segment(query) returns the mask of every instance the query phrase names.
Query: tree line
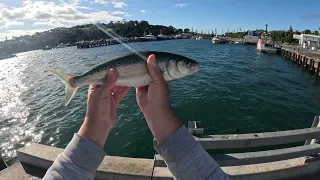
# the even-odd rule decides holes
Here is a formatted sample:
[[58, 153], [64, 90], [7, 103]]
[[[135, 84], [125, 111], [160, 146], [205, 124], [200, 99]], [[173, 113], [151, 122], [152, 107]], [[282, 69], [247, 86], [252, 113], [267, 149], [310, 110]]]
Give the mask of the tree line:
[[[79, 41], [85, 41], [105, 39], [112, 38], [102, 31], [93, 24], [86, 24], [84, 25], [79, 25], [68, 28], [60, 27], [56, 28], [46, 31], [42, 32], [38, 32], [33, 35], [28, 35], [17, 37], [13, 40], [8, 40], [0, 43], [0, 53], [5, 52], [9, 54], [45, 48], [43, 47], [48, 46], [54, 47], [60, 43], [69, 44], [73, 44]], [[103, 23], [99, 24], [102, 27], [108, 31], [111, 30], [118, 35], [122, 37], [140, 37], [146, 34], [153, 33], [151, 34], [157, 35], [161, 33], [165, 35], [172, 35], [179, 34], [189, 29], [178, 29], [172, 26], [156, 25], [152, 25], [147, 22], [143, 20], [141, 21], [121, 21], [106, 23], [108, 24]]]
[[[45, 46], [49, 46], [54, 47], [60, 43], [69, 44], [73, 44], [79, 41], [85, 40], [83, 41], [106, 39], [110, 38], [110, 36], [98, 28], [93, 24], [87, 24], [83, 25], [79, 25], [68, 28], [62, 27], [55, 28], [47, 31], [42, 32], [38, 32], [33, 35], [27, 35], [18, 37], [14, 40], [0, 42], [0, 54], [4, 52], [7, 54], [16, 53], [44, 48]], [[214, 36], [213, 31], [209, 34], [205, 34], [201, 33], [196, 30], [196, 32], [187, 28], [185, 29], [178, 29], [172, 26], [156, 25], [152, 25], [147, 21], [141, 20], [143, 21], [120, 21], [114, 22], [112, 21], [106, 24], [104, 23], [98, 24], [104, 29], [108, 31], [111, 30], [116, 34], [122, 37], [140, 37], [144, 35], [150, 33], [154, 35], [162, 34], [167, 35], [172, 35], [184, 33], [188, 33], [194, 35], [200, 34], [201, 35]], [[311, 32], [311, 31], [307, 29], [301, 32], [297, 31], [294, 32], [291, 26], [289, 30], [271, 31], [269, 32], [272, 40], [291, 43], [296, 42], [292, 37], [294, 33], [299, 34], [303, 33], [306, 34], [313, 34], [318, 35], [318, 31]], [[235, 38], [242, 38], [246, 32], [228, 32], [223, 35], [228, 37]], [[255, 32], [258, 34], [262, 34], [265, 30], [256, 30]]]

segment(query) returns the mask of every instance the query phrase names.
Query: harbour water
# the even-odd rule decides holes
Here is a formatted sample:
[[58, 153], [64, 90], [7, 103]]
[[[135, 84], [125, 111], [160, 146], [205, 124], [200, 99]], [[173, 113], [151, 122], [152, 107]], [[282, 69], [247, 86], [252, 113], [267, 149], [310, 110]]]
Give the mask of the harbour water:
[[[184, 55], [200, 61], [201, 71], [194, 75], [183, 79], [170, 82], [170, 94], [173, 107], [177, 115], [185, 124], [189, 121], [202, 121], [206, 134], [225, 134], [236, 133], [236, 126], [240, 133], [275, 131], [310, 127], [314, 116], [320, 114], [320, 81], [306, 70], [278, 55], [257, 54], [254, 46], [212, 44], [211, 40], [173, 40], [175, 41], [146, 42], [130, 44], [135, 50], [154, 50], [171, 52]], [[66, 146], [81, 125], [85, 113], [87, 88], [81, 88], [67, 107], [64, 106], [64, 84], [55, 77], [44, 71], [52, 68], [75, 74], [85, 72], [95, 65], [113, 57], [130, 52], [121, 45], [114, 45], [89, 49], [78, 49], [71, 47], [46, 51], [42, 50], [22, 53], [15, 58], [0, 61], [0, 149], [2, 157], [10, 164], [16, 161], [16, 155], [15, 150], [34, 142], [40, 143], [62, 148]], [[105, 148], [107, 154], [120, 156], [152, 158], [155, 152], [152, 147], [152, 136], [142, 115], [136, 103], [133, 87], [119, 106], [117, 123], [108, 138]]]

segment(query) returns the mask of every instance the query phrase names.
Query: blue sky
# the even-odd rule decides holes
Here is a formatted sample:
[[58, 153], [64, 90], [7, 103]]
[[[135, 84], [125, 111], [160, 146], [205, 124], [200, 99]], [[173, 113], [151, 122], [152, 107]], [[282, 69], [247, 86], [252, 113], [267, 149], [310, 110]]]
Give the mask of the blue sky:
[[320, 25], [320, 0], [235, 0], [201, 0], [197, 1], [193, 0], [121, 0], [9, 0], [0, 0], [0, 40], [8, 37], [24, 34], [30, 34], [37, 31], [41, 31], [60, 26], [68, 26], [99, 21], [102, 22], [114, 21], [123, 19], [130, 20], [146, 20], [153, 24], [173, 25], [178, 28], [193, 28], [207, 32], [217, 28], [218, 32], [230, 30], [231, 31], [241, 27], [244, 30], [250, 30], [258, 28], [263, 28], [266, 21], [269, 25], [269, 29], [288, 29], [291, 24], [293, 29], [304, 30], [304, 29], [317, 30]]

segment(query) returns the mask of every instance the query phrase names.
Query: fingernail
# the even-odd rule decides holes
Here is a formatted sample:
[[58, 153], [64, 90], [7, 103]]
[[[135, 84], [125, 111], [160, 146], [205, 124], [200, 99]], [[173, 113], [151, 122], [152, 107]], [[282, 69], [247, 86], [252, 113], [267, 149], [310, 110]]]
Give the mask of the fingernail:
[[109, 75], [113, 76], [115, 74], [114, 70], [115, 71], [112, 67], [109, 71]]
[[153, 67], [157, 67], [155, 56], [154, 54], [151, 54], [149, 57], [151, 64]]

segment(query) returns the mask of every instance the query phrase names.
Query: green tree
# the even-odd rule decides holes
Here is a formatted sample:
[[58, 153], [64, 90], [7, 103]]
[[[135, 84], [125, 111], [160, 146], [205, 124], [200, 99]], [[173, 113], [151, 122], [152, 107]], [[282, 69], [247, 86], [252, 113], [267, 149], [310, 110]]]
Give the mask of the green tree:
[[301, 33], [306, 34], [311, 34], [311, 31], [308, 29], [305, 30]]
[[190, 33], [190, 29], [187, 28], [182, 31], [185, 33]]
[[319, 35], [319, 31], [313, 31], [314, 36], [315, 35]]
[[179, 34], [183, 33], [183, 30], [181, 29], [177, 29], [176, 33]]

